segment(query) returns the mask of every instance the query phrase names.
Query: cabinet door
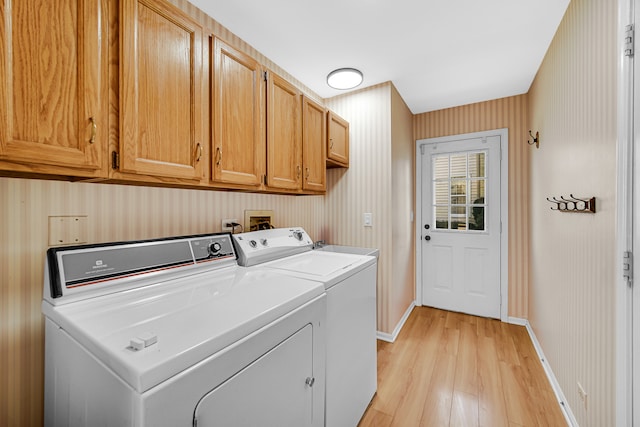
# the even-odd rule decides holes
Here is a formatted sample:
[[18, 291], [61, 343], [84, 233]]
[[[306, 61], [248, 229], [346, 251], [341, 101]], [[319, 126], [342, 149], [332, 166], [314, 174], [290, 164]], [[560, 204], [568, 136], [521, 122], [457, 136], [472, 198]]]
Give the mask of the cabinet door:
[[120, 91], [120, 171], [176, 178], [201, 179], [204, 154], [201, 84], [202, 74], [202, 28], [180, 10], [162, 0], [121, 0], [120, 27], [121, 48], [120, 53], [121, 84]]
[[328, 115], [327, 156], [327, 166], [332, 167], [349, 167], [349, 123], [334, 113], [329, 110]]
[[304, 168], [303, 189], [315, 191], [325, 191], [326, 187], [325, 145], [326, 137], [326, 117], [324, 108], [306, 97], [303, 97], [302, 103], [303, 107], [303, 164]]
[[256, 186], [261, 185], [264, 168], [265, 151], [264, 116], [264, 81], [262, 68], [256, 60], [216, 38], [214, 43], [211, 68], [213, 72], [212, 97], [213, 102], [212, 111], [213, 140], [212, 163], [212, 178], [217, 182]]
[[107, 144], [107, 119], [108, 105], [106, 11], [104, 0], [59, 0], [52, 2], [29, 0], [0, 0], [0, 109], [0, 161], [2, 169], [13, 169], [2, 160], [19, 163], [18, 170], [86, 176], [98, 176], [107, 172], [101, 168]]
[[267, 89], [267, 185], [274, 188], [287, 189], [301, 189], [302, 159], [301, 145], [302, 141], [301, 128], [301, 98], [300, 93], [292, 84], [271, 72], [268, 77]]

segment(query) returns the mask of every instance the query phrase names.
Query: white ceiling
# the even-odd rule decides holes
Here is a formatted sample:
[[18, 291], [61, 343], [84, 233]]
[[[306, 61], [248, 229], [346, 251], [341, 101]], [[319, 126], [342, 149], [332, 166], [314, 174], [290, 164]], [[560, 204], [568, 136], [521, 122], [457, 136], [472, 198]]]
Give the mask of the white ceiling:
[[414, 114], [455, 106], [526, 93], [530, 86], [568, 5], [568, 0], [279, 0], [189, 0], [194, 4], [259, 51], [323, 98], [329, 98], [346, 92], [327, 87], [326, 76], [333, 68], [356, 67], [364, 73], [364, 82], [358, 89], [391, 80]]

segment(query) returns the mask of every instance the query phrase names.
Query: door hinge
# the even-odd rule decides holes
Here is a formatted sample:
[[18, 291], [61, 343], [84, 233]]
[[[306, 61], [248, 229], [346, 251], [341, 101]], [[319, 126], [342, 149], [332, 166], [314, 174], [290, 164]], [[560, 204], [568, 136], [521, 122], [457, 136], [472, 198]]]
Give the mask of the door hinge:
[[625, 26], [624, 43], [624, 55], [628, 57], [634, 57], [634, 25], [630, 24]]
[[113, 150], [112, 155], [112, 169], [116, 170], [119, 169], [119, 156], [117, 152]]
[[194, 416], [192, 425], [194, 426], [192, 427], [197, 427], [198, 425], [198, 421], [196, 417]]
[[623, 262], [622, 266], [623, 278], [628, 282], [632, 282], [633, 278], [633, 253], [630, 251], [625, 251], [623, 254]]
[[263, 176], [263, 184], [266, 185], [267, 185], [267, 176], [265, 173]]
[[268, 81], [268, 72], [266, 71], [263, 72], [263, 77], [264, 81]]

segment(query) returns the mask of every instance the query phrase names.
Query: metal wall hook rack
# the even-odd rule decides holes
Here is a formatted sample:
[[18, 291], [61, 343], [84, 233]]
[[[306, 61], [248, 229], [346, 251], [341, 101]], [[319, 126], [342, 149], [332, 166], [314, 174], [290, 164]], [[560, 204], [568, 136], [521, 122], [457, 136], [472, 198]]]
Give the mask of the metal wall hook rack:
[[551, 203], [556, 204], [556, 207], [551, 207], [551, 210], [555, 210], [563, 212], [584, 213], [596, 213], [596, 201], [595, 197], [587, 198], [589, 199], [575, 197], [572, 193], [568, 198], [560, 195], [560, 199], [556, 198], [555, 196], [551, 198], [545, 198]]

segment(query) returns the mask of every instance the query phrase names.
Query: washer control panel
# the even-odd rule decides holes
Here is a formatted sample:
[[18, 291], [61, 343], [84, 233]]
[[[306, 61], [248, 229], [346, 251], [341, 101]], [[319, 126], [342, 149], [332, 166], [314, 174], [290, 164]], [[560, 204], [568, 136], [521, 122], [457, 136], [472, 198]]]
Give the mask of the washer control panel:
[[232, 235], [238, 255], [238, 264], [242, 266], [250, 266], [296, 254], [313, 249], [313, 241], [303, 228], [299, 227], [291, 228], [279, 228], [256, 231]]

